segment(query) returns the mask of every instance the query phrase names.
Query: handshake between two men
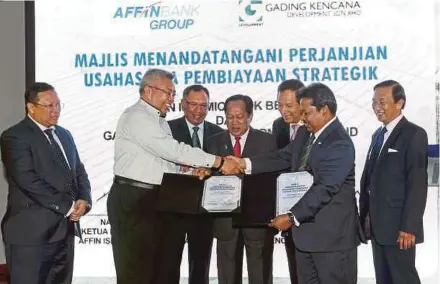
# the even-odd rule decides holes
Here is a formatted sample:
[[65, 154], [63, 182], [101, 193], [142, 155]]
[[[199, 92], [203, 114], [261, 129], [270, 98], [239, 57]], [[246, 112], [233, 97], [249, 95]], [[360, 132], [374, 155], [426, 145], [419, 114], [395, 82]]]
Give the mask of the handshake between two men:
[[[244, 159], [242, 158], [237, 157], [233, 156], [229, 156], [225, 157], [222, 157], [221, 159], [220, 165], [218, 169], [223, 175], [229, 175], [244, 174], [246, 169], [246, 164]], [[202, 168], [197, 168], [193, 169], [191, 174], [195, 176], [197, 176], [201, 179], [202, 179], [212, 174], [212, 170], [208, 168], [206, 168], [200, 167]]]
[[[228, 175], [245, 174], [246, 167], [246, 163], [244, 158], [233, 156], [226, 156], [228, 157], [223, 157], [219, 167], [219, 171], [224, 175]], [[277, 216], [272, 220], [270, 222], [267, 226], [275, 228], [279, 230], [288, 230], [293, 224], [292, 218], [287, 214], [283, 214], [278, 216]], [[208, 168], [202, 168], [197, 168], [192, 171], [191, 175], [198, 176], [201, 180], [208, 176], [212, 175], [212, 170]]]

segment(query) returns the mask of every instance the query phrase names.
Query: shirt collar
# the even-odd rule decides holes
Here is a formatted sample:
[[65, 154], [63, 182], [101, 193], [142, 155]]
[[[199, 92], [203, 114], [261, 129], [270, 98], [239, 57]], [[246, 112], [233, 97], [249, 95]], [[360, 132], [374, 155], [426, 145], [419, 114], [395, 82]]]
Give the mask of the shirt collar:
[[155, 115], [159, 117], [161, 116], [161, 112], [154, 107], [143, 99], [141, 98], [140, 98], [138, 103], [142, 106], [150, 113]]
[[384, 127], [386, 127], [388, 133], [391, 133], [393, 130], [397, 125], [403, 117], [403, 114], [401, 114], [389, 123], [387, 124], [389, 125], [384, 125]]
[[[194, 125], [191, 123], [185, 118], [186, 123], [190, 131], [190, 133], [193, 129], [193, 127], [196, 127], [196, 126], [196, 125]], [[197, 126], [198, 127], [201, 132], [203, 133], [204, 129], [204, 122], [200, 123], [202, 124], [197, 125]]]
[[338, 118], [336, 116], [328, 122], [319, 130], [314, 134], [315, 136], [315, 142], [318, 138], [327, 127]]
[[290, 123], [289, 126], [298, 125], [298, 126], [302, 126], [303, 125], [303, 121], [301, 119], [299, 122], [295, 123]]
[[[239, 137], [241, 138], [240, 141], [242, 141], [246, 140], [250, 130], [250, 128], [248, 128], [248, 130], [242, 135]], [[229, 133], [231, 139], [234, 140], [235, 140], [235, 136], [233, 136], [233, 135]]]
[[55, 127], [56, 126], [47, 127], [39, 123], [35, 120], [28, 114], [28, 116], [40, 129], [40, 130], [44, 132], [44, 131], [48, 129], [53, 129], [54, 131]]

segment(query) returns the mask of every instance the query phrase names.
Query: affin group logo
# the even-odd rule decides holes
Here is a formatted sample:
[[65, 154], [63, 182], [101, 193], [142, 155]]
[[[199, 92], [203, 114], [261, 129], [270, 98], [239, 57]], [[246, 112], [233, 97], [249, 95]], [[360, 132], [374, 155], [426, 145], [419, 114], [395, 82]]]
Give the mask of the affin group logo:
[[239, 26], [243, 26], [247, 27], [254, 26], [259, 26], [263, 25], [263, 13], [264, 9], [263, 2], [262, 0], [239, 0], [239, 7], [240, 11], [239, 18]]

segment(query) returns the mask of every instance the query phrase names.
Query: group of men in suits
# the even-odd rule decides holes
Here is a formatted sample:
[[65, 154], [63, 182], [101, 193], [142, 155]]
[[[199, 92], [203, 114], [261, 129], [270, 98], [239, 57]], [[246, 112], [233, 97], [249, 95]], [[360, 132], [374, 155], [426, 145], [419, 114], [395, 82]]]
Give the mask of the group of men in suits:
[[[336, 116], [337, 104], [334, 94], [327, 86], [318, 83], [305, 87], [299, 80], [286, 80], [279, 85], [277, 95], [278, 105], [281, 116], [273, 122], [273, 137], [250, 127], [250, 121], [252, 117], [251, 98], [236, 94], [225, 101], [227, 131], [216, 135], [206, 141], [206, 151], [235, 160], [249, 174], [276, 171], [308, 171], [313, 177], [315, 182], [300, 201], [292, 207], [291, 211], [274, 219], [271, 226], [282, 231], [285, 241], [291, 283], [357, 283], [357, 247], [360, 243], [372, 239], [374, 261], [377, 283], [420, 283], [415, 266], [415, 244], [423, 241], [423, 215], [426, 203], [427, 185], [427, 134], [421, 127], [407, 121], [401, 112], [406, 102], [405, 89], [397, 82], [390, 79], [375, 85], [372, 106], [377, 118], [383, 125], [373, 135], [361, 180], [360, 211], [355, 196], [355, 149], [351, 139]], [[258, 229], [234, 228], [232, 218], [217, 218], [207, 228], [212, 229], [217, 240], [217, 258], [219, 283], [241, 283], [243, 248], [246, 247], [250, 283], [272, 283], [272, 267], [273, 237], [270, 230], [265, 233]], [[180, 123], [182, 136], [173, 130], [173, 135], [184, 142], [197, 147], [190, 135], [187, 111], [185, 116], [170, 122], [170, 126]], [[252, 247], [245, 244], [248, 239], [258, 240], [261, 263], [253, 256]], [[240, 128], [239, 119], [232, 114], [240, 109], [249, 124]], [[247, 141], [257, 133], [261, 137], [253, 142]], [[244, 141], [246, 146], [236, 147], [239, 140]], [[205, 258], [205, 268], [209, 269], [209, 259]], [[271, 139], [275, 139], [277, 151], [273, 148]], [[204, 105], [209, 106], [208, 94]], [[262, 272], [258, 278], [254, 271]], [[183, 101], [188, 100], [184, 93]], [[251, 153], [249, 143], [253, 144]]]
[[[143, 263], [132, 263], [137, 267], [132, 267], [125, 262], [139, 254], [155, 267], [148, 267], [148, 283], [179, 283], [181, 261], [184, 244], [188, 242], [190, 284], [208, 284], [213, 237], [217, 239], [218, 280], [220, 284], [242, 283], [243, 254], [246, 250], [249, 284], [272, 283], [272, 260], [274, 232], [281, 230], [284, 237], [292, 283], [348, 284], [357, 282], [357, 246], [371, 238], [377, 284], [420, 283], [415, 264], [415, 244], [423, 242], [423, 220], [427, 191], [427, 134], [422, 128], [408, 121], [402, 114], [406, 101], [405, 91], [397, 81], [388, 80], [375, 85], [372, 106], [377, 118], [383, 125], [373, 134], [361, 180], [361, 191], [358, 210], [355, 194], [355, 150], [351, 139], [336, 116], [337, 102], [333, 93], [325, 84], [315, 83], [306, 87], [298, 80], [288, 80], [280, 84], [277, 95], [281, 117], [273, 122], [273, 135], [252, 128], [253, 100], [245, 95], [233, 95], [225, 100], [226, 131], [205, 120], [209, 106], [209, 92], [204, 86], [194, 85], [185, 88], [182, 101], [184, 117], [169, 121], [168, 127], [162, 116], [174, 98], [174, 87], [169, 72], [153, 69], [145, 74], [140, 90], [141, 99], [122, 116], [120, 123], [120, 157], [130, 151], [141, 153], [165, 169], [174, 163], [182, 164], [181, 170], [209, 165], [217, 169], [213, 174], [235, 174], [242, 171], [248, 174], [279, 171], [295, 172], [306, 171], [313, 176], [313, 184], [301, 199], [289, 211], [273, 219], [268, 228], [245, 228], [235, 226], [233, 218], [212, 218], [206, 215], [164, 214], [152, 217], [150, 223], [140, 224], [131, 222], [142, 217], [124, 202], [128, 201], [140, 211], [150, 210], [140, 203], [143, 199], [154, 202], [162, 172], [156, 172], [143, 182], [144, 174], [139, 167], [127, 167], [127, 162], [121, 161], [109, 201], [109, 220], [111, 214], [113, 248], [119, 283], [143, 283]], [[91, 209], [90, 183], [70, 132], [57, 125], [62, 105], [54, 88], [46, 83], [34, 83], [25, 92], [26, 116], [22, 121], [3, 132], [1, 136], [1, 154], [9, 185], [7, 211], [2, 221], [2, 231], [12, 283], [72, 283], [74, 235], [80, 236], [79, 219]], [[132, 131], [141, 123], [137, 118], [146, 119], [162, 136]], [[159, 140], [176, 147], [174, 154], [165, 145], [161, 151], [144, 151], [147, 144], [156, 145]], [[140, 244], [148, 234], [152, 241], [147, 250]], [[124, 144], [132, 135], [140, 145]], [[129, 223], [138, 231], [128, 230]], [[199, 148], [213, 155], [192, 149]], [[192, 157], [197, 157], [197, 162], [191, 162]], [[157, 220], [164, 223], [157, 227]], [[149, 257], [142, 254], [151, 251]]]

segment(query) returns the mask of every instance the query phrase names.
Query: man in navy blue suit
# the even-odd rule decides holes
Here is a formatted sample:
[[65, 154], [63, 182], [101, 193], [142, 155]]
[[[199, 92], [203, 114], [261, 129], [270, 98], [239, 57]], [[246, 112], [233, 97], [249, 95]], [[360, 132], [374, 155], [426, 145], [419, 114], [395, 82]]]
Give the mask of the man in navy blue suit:
[[397, 81], [388, 80], [375, 85], [372, 106], [378, 120], [383, 124], [373, 135], [361, 181], [360, 209], [361, 223], [367, 235], [372, 241], [373, 257], [377, 284], [419, 284], [420, 280], [415, 266], [416, 244], [424, 242], [423, 223], [423, 217], [426, 205], [428, 181], [427, 167], [428, 159], [428, 141], [427, 134], [423, 128], [407, 120], [402, 113], [406, 103], [406, 97], [404, 89]]
[[271, 226], [281, 230], [291, 230], [296, 249], [296, 255], [299, 284], [357, 284], [357, 247], [360, 242], [360, 227], [355, 198], [355, 150], [351, 139], [336, 116], [337, 104], [333, 93], [325, 84], [315, 83], [298, 91], [297, 96], [299, 101], [305, 127], [311, 133], [306, 137], [307, 141], [301, 148], [302, 139], [296, 139], [285, 148], [265, 155], [240, 160], [230, 157], [240, 163], [240, 166], [251, 170], [251, 174], [264, 172], [277, 171], [290, 168], [292, 172], [307, 171], [313, 176], [314, 182], [305, 194], [296, 204], [292, 204], [290, 211], [273, 219]]
[[22, 121], [3, 132], [1, 136], [1, 152], [9, 186], [7, 208], [6, 213], [2, 221], [2, 230], [7, 262], [11, 277], [11, 283], [18, 284], [60, 283], [67, 284], [72, 282], [74, 250], [74, 235], [80, 236], [79, 219], [91, 209], [91, 199], [90, 184], [84, 167], [80, 159], [73, 139], [69, 131], [57, 125], [62, 105], [53, 87], [45, 83], [34, 83], [25, 91], [26, 116]]

